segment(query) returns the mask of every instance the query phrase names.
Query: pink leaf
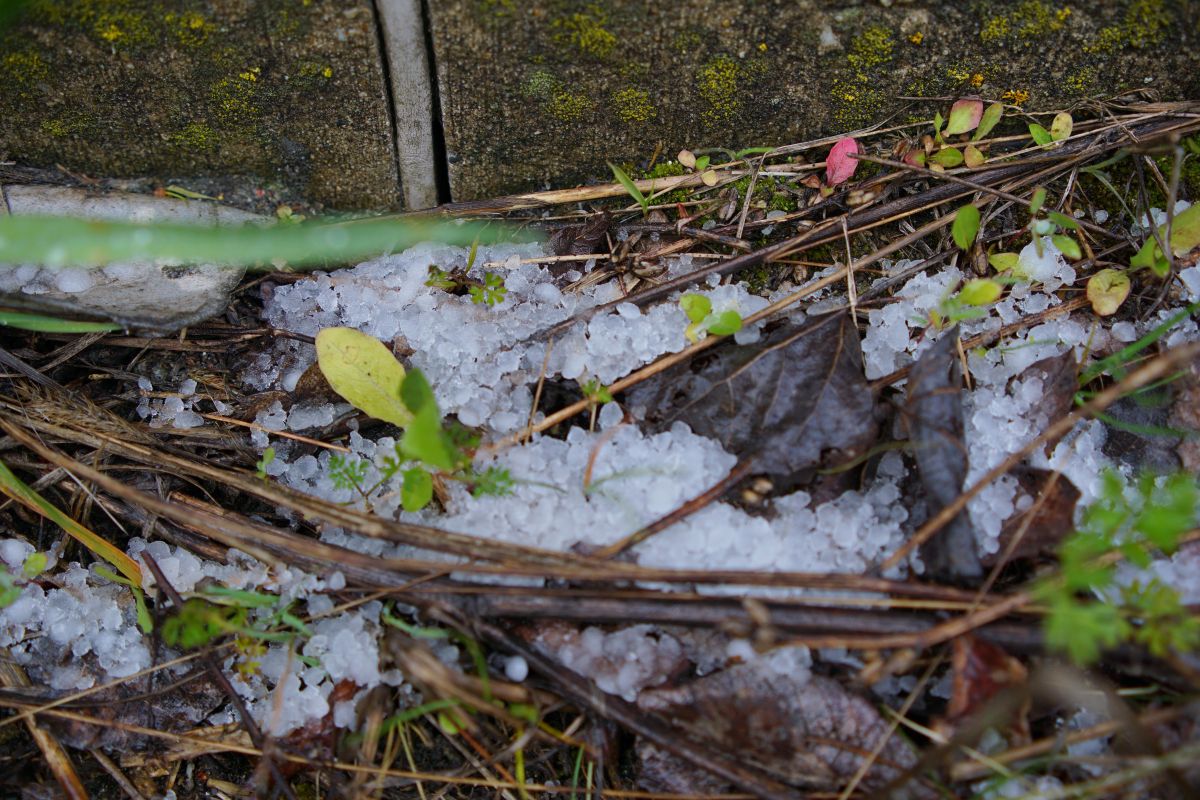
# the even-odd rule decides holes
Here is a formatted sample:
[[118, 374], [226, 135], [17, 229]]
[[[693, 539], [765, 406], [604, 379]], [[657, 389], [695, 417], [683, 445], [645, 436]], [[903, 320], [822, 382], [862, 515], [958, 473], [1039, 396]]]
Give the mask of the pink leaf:
[[831, 187], [844, 182], [852, 177], [859, 161], [851, 156], [860, 153], [859, 143], [853, 137], [846, 137], [835, 143], [826, 159], [826, 184]]

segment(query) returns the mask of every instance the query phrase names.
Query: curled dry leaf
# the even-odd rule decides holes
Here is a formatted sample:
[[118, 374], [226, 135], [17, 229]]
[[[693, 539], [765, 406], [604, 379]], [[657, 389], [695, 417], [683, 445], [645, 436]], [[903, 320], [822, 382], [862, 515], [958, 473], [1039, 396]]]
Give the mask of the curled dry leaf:
[[553, 231], [549, 238], [550, 247], [555, 255], [581, 255], [598, 252], [597, 248], [603, 247], [607, 251], [606, 238], [610, 225], [610, 219], [606, 213], [598, 212], [588, 217], [583, 223], [561, 227]]
[[[689, 736], [726, 752], [736, 752], [739, 759], [777, 780], [796, 786], [833, 790], [843, 785], [862, 765], [864, 754], [871, 752], [889, 729], [873, 704], [852, 693], [830, 678], [809, 675], [804, 669], [779, 669], [773, 657], [765, 657], [696, 680], [677, 688], [643, 691], [638, 700], [639, 708], [668, 720]], [[699, 777], [695, 768], [683, 767], [677, 759], [639, 742], [638, 751], [641, 768], [639, 783], [643, 788], [692, 794], [730, 788]], [[861, 790], [878, 789], [915, 763], [915, 753], [900, 736], [890, 736], [860, 785]], [[923, 798], [936, 796], [922, 784], [914, 782], [907, 786], [906, 796]]]
[[826, 175], [825, 184], [831, 187], [836, 186], [850, 179], [857, 168], [858, 160], [851, 156], [861, 153], [859, 142], [851, 137], [846, 137], [835, 143], [826, 159]]
[[[952, 695], [944, 718], [937, 722], [936, 728], [945, 735], [950, 735], [958, 724], [982, 708], [1002, 690], [1019, 686], [1027, 680], [1028, 672], [1022, 663], [995, 645], [968, 634], [954, 640], [952, 658]], [[1018, 708], [1010, 727], [1012, 744], [1028, 743], [1030, 737], [1027, 717], [1028, 705], [1028, 700]]]
[[[908, 382], [905, 415], [908, 423], [910, 444], [921, 483], [928, 497], [931, 516], [955, 500], [961, 492], [968, 470], [967, 450], [963, 438], [964, 425], [961, 393], [962, 373], [957, 348], [957, 328], [947, 331], [913, 366]], [[921, 555], [929, 573], [951, 579], [976, 578], [982, 574], [971, 523], [965, 511], [960, 511], [950, 523], [922, 546]]]
[[726, 342], [635, 387], [625, 394], [629, 407], [646, 409], [648, 422], [656, 429], [667, 429], [676, 421], [686, 422], [696, 433], [716, 439], [738, 458], [754, 458], [754, 472], [769, 475], [779, 487], [793, 483], [798, 474], [826, 461], [837, 464], [866, 451], [875, 443], [877, 434], [873, 396], [863, 374], [861, 349], [857, 330], [848, 312], [837, 312], [795, 325], [780, 326], [757, 343], [747, 346]]

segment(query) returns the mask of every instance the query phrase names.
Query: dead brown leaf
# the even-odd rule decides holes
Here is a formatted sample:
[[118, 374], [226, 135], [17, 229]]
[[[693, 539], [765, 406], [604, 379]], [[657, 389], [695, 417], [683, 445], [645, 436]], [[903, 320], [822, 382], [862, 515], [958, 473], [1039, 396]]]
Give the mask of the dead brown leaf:
[[[739, 759], [775, 779], [792, 785], [833, 790], [850, 780], [890, 728], [873, 705], [830, 678], [809, 675], [803, 670], [779, 668], [783, 662], [770, 657], [740, 664], [676, 688], [643, 691], [637, 705], [678, 727], [688, 736], [722, 751], [737, 753]], [[710, 793], [724, 788], [658, 749], [640, 743], [641, 772], [638, 781], [643, 787], [689, 793]], [[868, 790], [882, 786], [916, 762], [916, 755], [904, 740], [892, 734], [860, 785]], [[934, 795], [915, 783], [915, 796], [930, 797]]]

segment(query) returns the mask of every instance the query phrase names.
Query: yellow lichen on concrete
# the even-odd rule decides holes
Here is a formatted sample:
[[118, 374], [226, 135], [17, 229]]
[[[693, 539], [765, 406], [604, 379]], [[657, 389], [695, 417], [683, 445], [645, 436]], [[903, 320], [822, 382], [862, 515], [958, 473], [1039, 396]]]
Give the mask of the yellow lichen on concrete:
[[715, 127], [725, 124], [732, 120], [741, 109], [741, 102], [738, 96], [738, 84], [741, 71], [737, 63], [727, 56], [718, 56], [701, 67], [696, 77], [697, 92], [703, 106], [702, 117], [706, 125]]
[[214, 149], [217, 143], [216, 133], [206, 124], [194, 122], [188, 124], [178, 131], [170, 135], [169, 140], [173, 145], [192, 151], [208, 151]]
[[1120, 25], [1108, 26], [1101, 29], [1093, 40], [1084, 47], [1084, 51], [1091, 54], [1101, 54], [1113, 52], [1123, 47], [1143, 48], [1162, 41], [1172, 21], [1171, 17], [1162, 0], [1134, 0], [1126, 10]]
[[593, 104], [587, 97], [567, 91], [560, 91], [553, 96], [548, 105], [548, 110], [551, 116], [562, 122], [572, 122], [579, 119], [592, 108]]
[[[834, 102], [833, 117], [839, 128], [846, 129], [857, 127], [870, 121], [885, 98], [885, 93], [878, 88], [883, 68], [893, 60], [894, 42], [891, 31], [886, 27], [875, 25], [866, 28], [851, 41], [846, 58], [851, 73], [837, 78], [832, 83], [831, 96]], [[964, 80], [969, 79], [970, 73], [964, 73]]]
[[866, 29], [852, 41], [847, 59], [854, 69], [860, 71], [868, 71], [887, 63], [891, 60], [894, 46], [890, 31], [884, 26], [873, 26]]
[[164, 21], [175, 38], [181, 45], [191, 48], [202, 46], [207, 42], [214, 26], [202, 14], [195, 12], [186, 12], [181, 14], [169, 13], [164, 16]]
[[988, 43], [1007, 39], [1011, 37], [1036, 37], [1063, 29], [1072, 13], [1068, 6], [1055, 6], [1043, 0], [1024, 0], [1009, 14], [992, 16], [984, 22], [979, 36], [983, 42]]
[[617, 38], [604, 27], [607, 21], [607, 16], [599, 5], [594, 4], [589, 6], [587, 12], [575, 13], [554, 21], [554, 27], [560, 29], [560, 38], [569, 42], [583, 52], [597, 58], [605, 58], [612, 52], [617, 43]]
[[255, 99], [259, 68], [255, 67], [239, 72], [237, 76], [221, 78], [213, 85], [210, 94], [219, 121], [226, 125], [236, 125], [246, 123], [258, 115], [259, 111]]
[[49, 73], [48, 67], [39, 54], [33, 50], [22, 50], [6, 54], [0, 62], [0, 76], [16, 85], [26, 86], [45, 79]]
[[631, 87], [627, 87], [614, 93], [612, 99], [614, 109], [619, 119], [626, 123], [645, 123], [655, 116], [656, 110], [650, 99], [648, 92]]

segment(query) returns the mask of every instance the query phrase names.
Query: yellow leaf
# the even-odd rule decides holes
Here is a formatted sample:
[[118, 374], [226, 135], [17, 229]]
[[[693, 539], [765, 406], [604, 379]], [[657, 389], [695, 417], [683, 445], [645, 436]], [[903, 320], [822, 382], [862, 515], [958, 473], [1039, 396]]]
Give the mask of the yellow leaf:
[[1086, 295], [1096, 313], [1101, 316], [1109, 316], [1116, 312], [1129, 294], [1131, 286], [1129, 277], [1123, 272], [1110, 268], [1106, 268], [1092, 275], [1087, 282]]
[[371, 417], [405, 427], [411, 422], [413, 415], [400, 398], [400, 388], [406, 375], [405, 370], [388, 348], [377, 339], [351, 328], [337, 327], [322, 329], [315, 339], [319, 367], [333, 390], [345, 400]]

